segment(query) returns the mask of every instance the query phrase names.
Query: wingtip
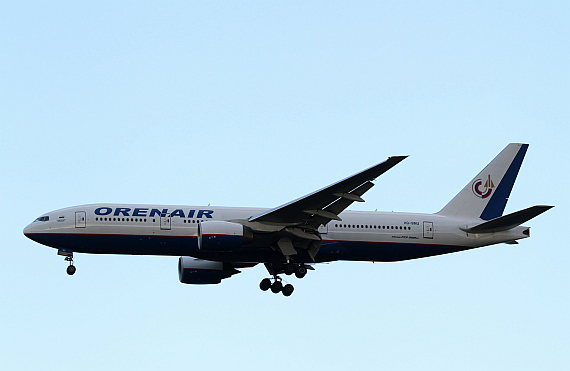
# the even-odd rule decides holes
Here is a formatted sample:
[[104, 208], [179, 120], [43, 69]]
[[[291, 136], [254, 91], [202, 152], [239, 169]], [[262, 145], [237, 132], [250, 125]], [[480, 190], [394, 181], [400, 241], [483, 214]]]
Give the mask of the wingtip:
[[406, 155], [402, 156], [391, 156], [388, 158], [389, 160], [393, 159], [396, 160], [401, 161], [408, 157], [409, 157], [409, 155]]

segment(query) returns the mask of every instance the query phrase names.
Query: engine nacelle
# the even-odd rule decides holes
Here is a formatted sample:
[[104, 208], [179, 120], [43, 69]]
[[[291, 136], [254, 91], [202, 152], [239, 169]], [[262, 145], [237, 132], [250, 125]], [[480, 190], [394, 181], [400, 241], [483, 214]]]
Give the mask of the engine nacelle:
[[185, 256], [179, 258], [178, 270], [180, 282], [187, 284], [219, 284], [224, 277], [223, 262], [211, 261], [197, 259]]
[[223, 221], [206, 221], [198, 224], [198, 249], [206, 251], [230, 251], [236, 248], [239, 248], [252, 242], [253, 240], [253, 230], [238, 223]]

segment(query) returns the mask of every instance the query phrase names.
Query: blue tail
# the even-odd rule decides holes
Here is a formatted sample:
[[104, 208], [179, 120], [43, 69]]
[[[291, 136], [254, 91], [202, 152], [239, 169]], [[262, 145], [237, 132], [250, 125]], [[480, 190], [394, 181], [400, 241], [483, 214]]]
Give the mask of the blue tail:
[[470, 182], [437, 214], [470, 218], [479, 218], [485, 220], [491, 220], [502, 216], [512, 189], [528, 147], [529, 144], [511, 143], [498, 155]]

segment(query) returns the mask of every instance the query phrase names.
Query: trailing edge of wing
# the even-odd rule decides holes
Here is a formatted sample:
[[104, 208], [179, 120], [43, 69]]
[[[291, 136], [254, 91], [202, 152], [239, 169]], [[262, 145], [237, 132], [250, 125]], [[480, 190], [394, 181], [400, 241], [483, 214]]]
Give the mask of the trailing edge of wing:
[[[375, 179], [407, 157], [408, 156], [394, 156], [381, 163], [371, 167], [322, 189], [253, 217], [248, 220], [266, 223], [275, 223], [289, 225], [299, 224], [311, 217], [308, 213], [311, 212], [314, 216], [328, 220], [338, 218], [338, 214], [341, 212], [353, 202], [362, 200], [361, 195], [372, 186], [370, 181]], [[339, 199], [343, 199], [342, 207], [331, 209], [324, 209]]]
[[550, 209], [555, 206], [538, 205], [536, 206], [530, 207], [513, 213], [496, 218], [473, 227], [469, 228], [460, 228], [464, 231], [470, 233], [493, 233], [508, 230], [518, 226]]

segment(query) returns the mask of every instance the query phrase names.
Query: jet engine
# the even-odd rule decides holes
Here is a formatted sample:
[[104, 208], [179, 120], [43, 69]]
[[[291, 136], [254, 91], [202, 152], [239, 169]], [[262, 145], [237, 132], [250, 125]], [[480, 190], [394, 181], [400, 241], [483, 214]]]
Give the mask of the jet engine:
[[198, 249], [206, 251], [230, 251], [253, 242], [253, 231], [249, 228], [238, 223], [223, 221], [205, 221], [198, 224]]
[[223, 262], [203, 260], [185, 256], [179, 258], [178, 270], [180, 283], [189, 284], [216, 284], [220, 283], [222, 279], [227, 278], [235, 274], [240, 273], [240, 271], [230, 266], [225, 266]]

